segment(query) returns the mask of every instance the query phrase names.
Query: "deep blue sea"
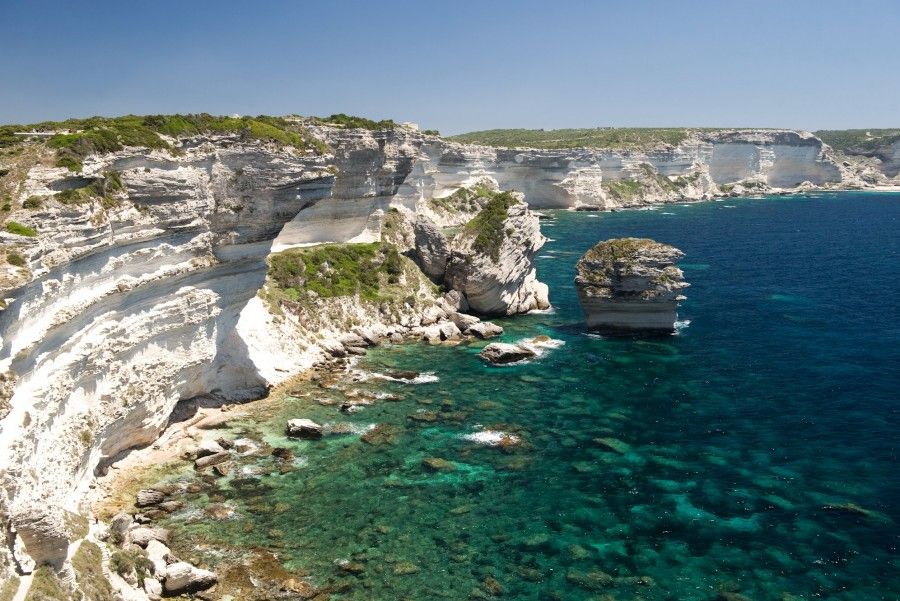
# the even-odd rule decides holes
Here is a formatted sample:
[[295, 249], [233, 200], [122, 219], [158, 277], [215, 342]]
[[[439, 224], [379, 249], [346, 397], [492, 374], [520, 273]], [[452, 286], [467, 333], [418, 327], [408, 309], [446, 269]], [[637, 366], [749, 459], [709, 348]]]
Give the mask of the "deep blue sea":
[[[255, 419], [234, 426], [235, 435], [258, 437], [295, 451], [294, 470], [273, 471], [270, 458], [248, 458], [241, 477], [210, 482], [197, 503], [216, 501], [236, 510], [229, 520], [171, 518], [183, 548], [203, 539], [274, 550], [287, 567], [304, 571], [318, 585], [331, 585], [331, 598], [375, 601], [448, 599], [595, 600], [828, 599], [851, 601], [900, 599], [900, 194], [838, 193], [714, 202], [611, 213], [550, 212], [541, 227], [550, 240], [539, 255], [539, 278], [550, 285], [553, 312], [501, 320], [508, 342], [544, 334], [564, 344], [523, 365], [490, 367], [478, 360], [482, 342], [449, 347], [422, 344], [378, 347], [357, 366], [369, 374], [401, 369], [432, 373], [431, 382], [412, 384], [380, 379], [302, 390]], [[573, 285], [575, 263], [598, 240], [623, 236], [649, 237], [681, 248], [688, 287], [676, 335], [652, 339], [599, 337], [585, 332]], [[356, 435], [328, 436], [320, 441], [287, 441], [281, 432], [288, 417], [309, 417], [327, 424], [348, 422], [358, 430], [379, 423], [389, 435], [373, 446]], [[334, 403], [363, 391], [398, 394], [345, 416]], [[521, 443], [507, 448], [487, 446], [465, 437], [485, 429], [514, 433]]]

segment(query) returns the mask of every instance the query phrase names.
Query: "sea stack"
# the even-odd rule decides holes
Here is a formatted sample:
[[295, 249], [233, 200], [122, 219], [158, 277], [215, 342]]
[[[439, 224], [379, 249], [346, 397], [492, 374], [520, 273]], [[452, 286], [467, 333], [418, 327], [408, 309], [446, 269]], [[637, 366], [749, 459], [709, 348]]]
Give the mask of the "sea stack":
[[677, 305], [684, 298], [679, 291], [690, 285], [684, 281], [683, 273], [674, 263], [684, 256], [679, 249], [650, 239], [634, 238], [619, 238], [599, 242], [578, 261], [575, 281], [580, 302], [589, 328], [622, 333], [642, 332], [661, 333], [674, 331]]

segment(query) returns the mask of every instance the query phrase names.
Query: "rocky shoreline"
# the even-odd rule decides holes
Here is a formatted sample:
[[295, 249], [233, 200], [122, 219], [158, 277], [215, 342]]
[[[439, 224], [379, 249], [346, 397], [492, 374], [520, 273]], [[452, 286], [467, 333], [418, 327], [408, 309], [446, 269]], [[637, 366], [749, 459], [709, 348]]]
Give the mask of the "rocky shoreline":
[[[882, 185], [887, 179], [862, 180], [852, 164], [838, 164], [817, 138], [794, 132], [745, 130], [692, 138], [678, 147], [641, 151], [505, 149], [459, 144], [407, 128], [356, 130], [282, 120], [290, 145], [238, 131], [163, 137], [152, 147], [121, 146], [116, 151], [85, 153], [75, 172], [42, 141], [28, 141], [2, 159], [0, 185], [10, 200], [0, 244], [8, 262], [0, 268], [0, 287], [4, 292], [0, 314], [0, 517], [8, 526], [0, 553], [0, 573], [27, 577], [42, 563], [62, 564], [71, 575], [70, 557], [83, 537], [69, 527], [93, 481], [130, 450], [154, 444], [174, 417], [195, 405], [238, 403], [262, 397], [273, 386], [323, 360], [361, 355], [373, 340], [453, 342], [465, 335], [489, 337], [495, 329], [468, 312], [507, 315], [548, 307], [547, 288], [535, 278], [534, 258], [543, 241], [532, 207], [614, 210], [745, 194]], [[365, 279], [366, 303], [343, 290], [346, 274]], [[363, 265], [340, 247], [366, 245]], [[270, 272], [275, 255], [282, 258], [281, 280]], [[463, 228], [449, 236], [441, 226]], [[434, 282], [456, 291], [444, 295]], [[44, 549], [37, 538], [55, 541]], [[309, 250], [327, 244], [329, 252]]]
[[[209, 570], [188, 548], [178, 547], [178, 533], [158, 523], [187, 508], [185, 497], [199, 493], [222, 478], [238, 477], [243, 460], [271, 457], [271, 470], [285, 475], [293, 471], [294, 452], [285, 446], [277, 446], [256, 437], [241, 437], [228, 430], [230, 425], [252, 417], [256, 422], [290, 397], [302, 396], [320, 404], [332, 404], [317, 395], [337, 392], [348, 399], [338, 406], [339, 413], [350, 414], [374, 403], [392, 402], [400, 399], [360, 391], [356, 386], [369, 378], [355, 367], [362, 354], [349, 349], [364, 349], [373, 345], [360, 337], [347, 336], [344, 353], [338, 352], [272, 390], [266, 398], [241, 404], [216, 407], [197, 407], [193, 415], [170, 425], [152, 446], [131, 452], [92, 484], [88, 502], [93, 519], [90, 539], [110, 555], [108, 579], [114, 591], [124, 599], [154, 601], [170, 595], [191, 594], [196, 598], [214, 600], [248, 598], [325, 599], [345, 585], [331, 583], [316, 586], [316, 576], [284, 570], [276, 553], [264, 550], [218, 549], [219, 554], [234, 555], [236, 561]], [[321, 424], [300, 415], [285, 422], [284, 444], [293, 439], [319, 440], [325, 437], [358, 436], [366, 446], [387, 445], [396, 434], [384, 423], [359, 432], [347, 423]], [[514, 433], [481, 431], [485, 444], [513, 448], [521, 443]], [[208, 505], [204, 519], [230, 519], [232, 512], [225, 504]], [[383, 377], [399, 381], [415, 382], [421, 373], [389, 371]], [[437, 457], [424, 460], [425, 468], [436, 471], [453, 468]], [[246, 597], [246, 578], [253, 579], [253, 595]], [[540, 336], [531, 343], [545, 346], [550, 339]], [[341, 568], [350, 576], [355, 572], [352, 563]], [[502, 333], [500, 326], [494, 326], [488, 337]], [[460, 337], [441, 342], [450, 345], [459, 344]], [[246, 572], [236, 581], [235, 570]], [[471, 332], [468, 339], [484, 338]]]

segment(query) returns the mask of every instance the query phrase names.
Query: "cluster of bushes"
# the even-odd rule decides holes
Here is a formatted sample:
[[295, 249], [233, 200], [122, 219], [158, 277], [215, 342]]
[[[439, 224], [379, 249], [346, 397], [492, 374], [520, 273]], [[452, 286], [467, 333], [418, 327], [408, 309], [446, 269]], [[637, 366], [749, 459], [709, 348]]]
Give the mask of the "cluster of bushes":
[[163, 115], [107, 117], [94, 117], [83, 119], [71, 119], [59, 122], [45, 122], [24, 126], [0, 126], [0, 147], [9, 146], [22, 140], [13, 133], [24, 131], [50, 132], [69, 129], [72, 133], [54, 135], [48, 139], [48, 145], [57, 151], [57, 165], [77, 172], [81, 170], [84, 158], [91, 154], [99, 154], [117, 151], [127, 146], [150, 148], [170, 148], [160, 134], [176, 137], [208, 133], [238, 133], [253, 139], [268, 141], [305, 150], [312, 149], [322, 153], [326, 150], [324, 143], [314, 138], [300, 125], [282, 118], [262, 115], [254, 117], [222, 117], [203, 113], [183, 115]]
[[383, 299], [384, 285], [399, 284], [403, 269], [402, 258], [394, 245], [380, 243], [363, 244], [332, 244], [292, 250], [272, 255], [269, 259], [269, 275], [290, 300], [299, 300], [303, 291], [308, 290], [323, 298], [359, 295], [364, 300], [375, 301]]
[[450, 195], [445, 197], [435, 198], [430, 199], [430, 203], [436, 208], [441, 209], [450, 213], [456, 213], [462, 211], [473, 212], [481, 209], [486, 200], [493, 198], [498, 192], [487, 186], [482, 184], [477, 184], [467, 188], [465, 187], [457, 190]]
[[5, 229], [9, 232], [15, 234], [29, 237], [33, 237], [37, 236], [37, 232], [35, 229], [14, 221], [10, 221], [5, 224]]
[[465, 225], [465, 231], [474, 237], [473, 248], [490, 256], [496, 262], [499, 258], [499, 250], [508, 232], [505, 229], [504, 222], [507, 217], [508, 209], [519, 202], [515, 195], [510, 192], [503, 192], [494, 194], [477, 215]]
[[689, 130], [685, 128], [607, 128], [545, 130], [541, 129], [501, 129], [478, 131], [450, 137], [454, 141], [501, 147], [568, 148], [602, 148], [645, 149], [654, 147], [661, 144], [676, 145], [685, 140], [689, 134]]
[[119, 174], [114, 171], [107, 171], [104, 176], [82, 187], [66, 189], [55, 195], [56, 200], [64, 204], [79, 204], [96, 199], [100, 200], [104, 207], [108, 208], [117, 202], [116, 194], [125, 190]]
[[145, 578], [151, 574], [152, 563], [141, 551], [128, 551], [120, 550], [115, 552], [110, 556], [109, 567], [110, 569], [121, 576], [125, 576], [132, 573], [136, 575], [139, 585], [143, 586]]
[[625, 201], [630, 200], [639, 195], [642, 189], [642, 185], [639, 181], [632, 179], [623, 179], [619, 180], [604, 180], [601, 185], [606, 192], [616, 200]]
[[376, 121], [362, 117], [347, 115], [343, 113], [338, 113], [325, 117], [314, 117], [313, 120], [318, 123], [348, 128], [360, 128], [372, 130], [392, 129], [396, 126], [395, 122], [389, 119]]
[[859, 153], [864, 154], [873, 152], [884, 146], [888, 146], [900, 140], [900, 129], [852, 129], [850, 130], [821, 130], [814, 132], [817, 136], [834, 149], [851, 153]]

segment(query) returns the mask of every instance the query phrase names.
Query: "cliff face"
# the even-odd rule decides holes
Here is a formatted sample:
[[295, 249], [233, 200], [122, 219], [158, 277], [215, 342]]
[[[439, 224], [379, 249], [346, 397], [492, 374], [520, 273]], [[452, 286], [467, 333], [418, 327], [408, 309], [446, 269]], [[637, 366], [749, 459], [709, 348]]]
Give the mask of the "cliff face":
[[518, 194], [504, 193], [490, 200], [483, 211], [451, 240], [451, 250], [445, 273], [445, 281], [449, 287], [462, 293], [472, 309], [479, 313], [508, 315], [550, 308], [548, 286], [537, 280], [535, 256], [546, 240], [541, 233], [537, 216], [531, 213]]
[[833, 147], [842, 169], [844, 182], [849, 186], [900, 186], [900, 129], [860, 129], [858, 130], [825, 130], [816, 132], [824, 141]]
[[586, 149], [506, 149], [429, 140], [421, 146], [422, 157], [409, 176], [409, 185], [400, 189], [400, 196], [422, 198], [447, 196], [461, 186], [469, 186], [484, 178], [492, 179], [500, 188], [521, 191], [530, 206], [537, 208], [589, 208], [606, 209], [639, 206], [679, 200], [699, 200], [736, 190], [760, 192], [794, 188], [806, 182], [815, 186], [839, 185], [842, 174], [827, 146], [812, 134], [775, 130], [737, 130], [712, 132], [695, 132], [680, 144], [646, 151]]
[[[181, 139], [177, 153], [129, 147], [114, 153], [89, 156], [78, 177], [36, 156], [16, 193], [10, 220], [35, 229], [35, 236], [0, 231], [0, 244], [9, 261], [0, 274], [6, 302], [0, 317], [0, 519], [26, 515], [35, 507], [76, 510], [92, 474], [127, 449], [154, 441], [179, 401], [203, 394], [234, 401], [253, 397], [324, 355], [322, 348], [298, 344], [289, 319], [275, 315], [257, 294], [266, 279], [268, 253], [310, 243], [378, 241], [390, 206], [406, 212], [435, 211], [429, 202], [481, 181], [520, 191], [530, 206], [609, 208], [704, 197], [721, 192], [719, 185], [738, 180], [754, 181], [757, 190], [807, 181], [820, 185], [838, 182], [841, 173], [817, 138], [791, 132], [737, 132], [694, 137], [676, 147], [647, 152], [503, 149], [457, 144], [401, 128], [377, 132], [316, 126], [310, 131], [328, 144], [331, 152], [322, 156], [228, 134], [202, 135]], [[533, 267], [514, 260], [516, 276], [472, 294], [489, 311], [512, 312], [546, 306], [546, 291], [534, 278]], [[510, 242], [522, 238], [532, 256], [541, 237], [536, 222], [523, 206], [512, 209]], [[0, 568], [12, 567], [16, 536], [0, 549]], [[481, 207], [475, 202], [453, 217], [463, 223]], [[494, 309], [500, 288], [507, 309]], [[88, 185], [95, 186], [93, 196], [79, 196]], [[23, 562], [28, 555], [19, 547], [16, 557]]]
[[[6, 294], [10, 301], [0, 316], [0, 370], [15, 382], [0, 431], [0, 459], [4, 496], [0, 508], [14, 516], [32, 507], [76, 509], [81, 487], [87, 484], [91, 471], [127, 448], [153, 442], [179, 400], [211, 392], [233, 400], [261, 395], [267, 387], [237, 326], [267, 274], [265, 260], [274, 237], [304, 204], [329, 196], [334, 181], [320, 157], [297, 156], [290, 151], [224, 138], [193, 140], [178, 158], [134, 149], [105, 156], [85, 166], [85, 177], [115, 168], [125, 189], [119, 198], [66, 205], [47, 196], [40, 209], [23, 211], [19, 220], [35, 226], [39, 234], [20, 249], [30, 269], [30, 281]], [[76, 183], [65, 170], [37, 168], [26, 183], [29, 194], [48, 193]]]

